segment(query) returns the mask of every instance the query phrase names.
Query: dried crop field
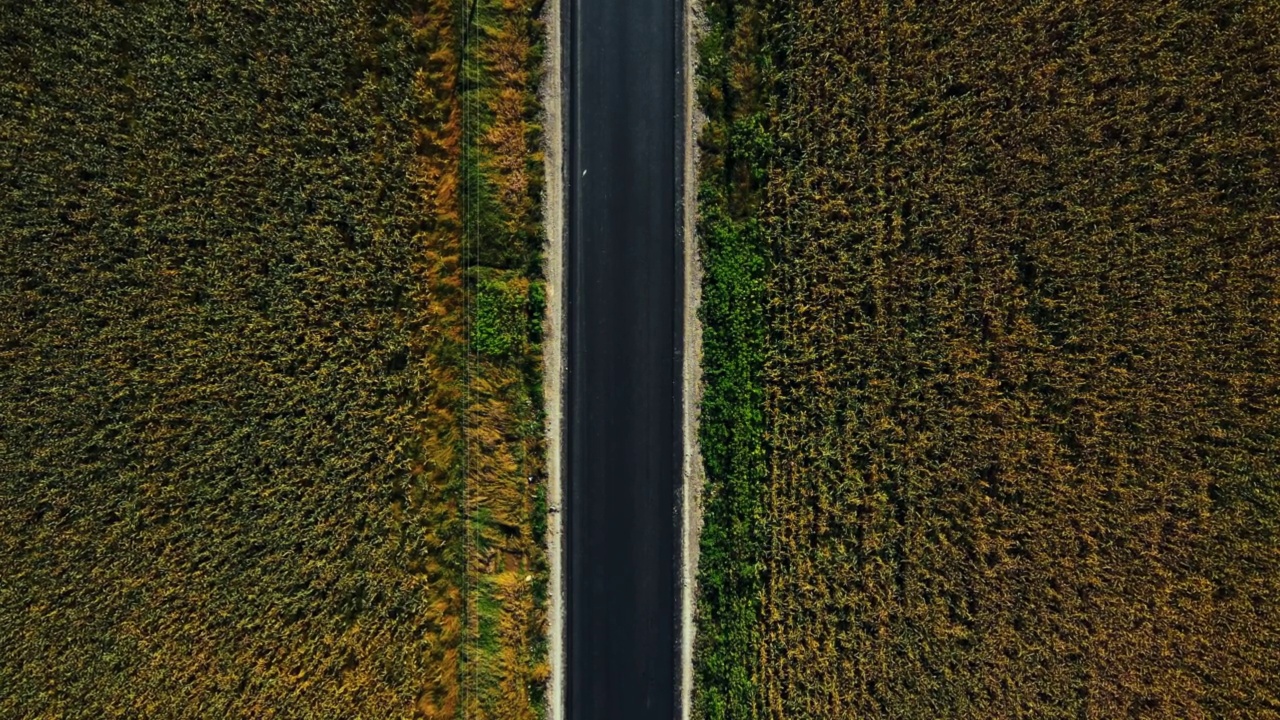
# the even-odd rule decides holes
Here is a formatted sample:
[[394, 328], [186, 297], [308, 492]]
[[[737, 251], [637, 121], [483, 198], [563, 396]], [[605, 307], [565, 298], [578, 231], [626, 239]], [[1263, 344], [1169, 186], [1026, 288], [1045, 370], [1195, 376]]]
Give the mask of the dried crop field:
[[900, 2], [712, 0], [702, 54], [702, 102], [711, 119], [703, 143], [701, 239], [705, 253], [706, 395], [702, 441], [708, 470], [697, 664], [699, 715], [709, 718], [1280, 717], [1280, 248], [1280, 6], [1269, 2]]
[[540, 326], [539, 164], [535, 96], [541, 37], [532, 2], [479, 1], [470, 33], [462, 3], [444, 0], [190, 3], [81, 1], [0, 4], [0, 681], [0, 715], [7, 717], [316, 717], [539, 718], [545, 671]]

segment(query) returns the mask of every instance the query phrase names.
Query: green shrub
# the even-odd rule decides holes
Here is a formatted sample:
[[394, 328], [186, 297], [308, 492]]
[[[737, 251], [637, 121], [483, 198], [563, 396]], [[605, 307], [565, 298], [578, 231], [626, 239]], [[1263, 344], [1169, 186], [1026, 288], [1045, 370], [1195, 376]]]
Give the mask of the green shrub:
[[516, 273], [488, 268], [478, 268], [474, 285], [473, 325], [471, 338], [472, 346], [478, 352], [495, 357], [504, 357], [527, 350], [530, 337], [531, 321], [530, 284], [526, 278]]

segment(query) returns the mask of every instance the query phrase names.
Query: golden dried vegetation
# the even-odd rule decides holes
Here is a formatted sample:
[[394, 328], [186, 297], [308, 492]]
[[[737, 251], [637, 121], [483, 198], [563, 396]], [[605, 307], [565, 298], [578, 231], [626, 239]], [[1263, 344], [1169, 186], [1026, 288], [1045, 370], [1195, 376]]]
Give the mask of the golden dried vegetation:
[[703, 717], [1152, 717], [1274, 717], [1280, 710], [1280, 383], [1280, 134], [1280, 11], [1274, 3], [1047, 2], [799, 2], [709, 2], [712, 27], [703, 55], [703, 102], [713, 120], [704, 141], [702, 240], [707, 257], [707, 523], [703, 554], [698, 703]]
[[[83, 2], [0, 5], [0, 535], [0, 715], [18, 717], [491, 717], [536, 717], [541, 713], [544, 587], [539, 349], [538, 134], [533, 102], [541, 32], [527, 5], [481, 2], [483, 24], [462, 64], [465, 10], [458, 2]], [[491, 309], [506, 342], [500, 354], [468, 350], [478, 324], [476, 296], [497, 288]], [[470, 243], [469, 213], [481, 206], [502, 231]], [[467, 100], [492, 118], [464, 114]]]

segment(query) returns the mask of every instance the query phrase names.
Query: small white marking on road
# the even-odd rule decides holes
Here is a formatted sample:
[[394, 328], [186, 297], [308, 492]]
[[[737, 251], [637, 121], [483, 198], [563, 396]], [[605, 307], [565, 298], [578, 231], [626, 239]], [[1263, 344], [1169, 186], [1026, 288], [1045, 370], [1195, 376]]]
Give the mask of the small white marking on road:
[[587, 171], [585, 168], [581, 176], [585, 177], [587, 175]]

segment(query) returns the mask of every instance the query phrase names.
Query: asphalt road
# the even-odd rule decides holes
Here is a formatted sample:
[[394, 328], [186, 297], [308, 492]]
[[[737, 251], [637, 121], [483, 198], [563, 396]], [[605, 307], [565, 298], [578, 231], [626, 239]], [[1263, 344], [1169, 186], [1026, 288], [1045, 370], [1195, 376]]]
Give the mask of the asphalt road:
[[567, 90], [568, 314], [566, 477], [566, 717], [572, 720], [643, 720], [674, 718], [676, 706], [677, 613], [676, 492], [680, 481], [679, 406], [681, 249], [677, 218], [679, 141], [677, 118], [679, 0], [567, 0], [565, 4]]

